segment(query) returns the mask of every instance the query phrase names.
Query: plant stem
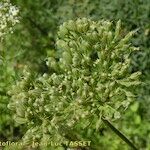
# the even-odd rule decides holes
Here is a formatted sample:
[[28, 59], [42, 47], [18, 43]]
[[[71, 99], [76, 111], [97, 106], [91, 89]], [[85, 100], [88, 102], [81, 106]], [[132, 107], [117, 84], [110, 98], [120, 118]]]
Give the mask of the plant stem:
[[138, 150], [132, 142], [123, 134], [111, 124], [108, 120], [103, 117], [102, 116], [102, 121], [109, 127], [110, 127], [112, 131], [118, 135], [125, 143], [126, 141], [126, 145], [127, 144], [132, 148], [135, 150]]

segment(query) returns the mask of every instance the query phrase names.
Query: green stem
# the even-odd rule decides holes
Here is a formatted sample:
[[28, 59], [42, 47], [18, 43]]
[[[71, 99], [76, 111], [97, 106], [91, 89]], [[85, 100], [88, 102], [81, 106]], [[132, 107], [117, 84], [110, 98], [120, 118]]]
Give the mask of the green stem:
[[103, 117], [102, 116], [102, 121], [109, 127], [110, 127], [113, 132], [115, 133], [125, 142], [132, 148], [135, 150], [138, 150], [130, 140], [123, 134], [111, 124], [108, 120]]

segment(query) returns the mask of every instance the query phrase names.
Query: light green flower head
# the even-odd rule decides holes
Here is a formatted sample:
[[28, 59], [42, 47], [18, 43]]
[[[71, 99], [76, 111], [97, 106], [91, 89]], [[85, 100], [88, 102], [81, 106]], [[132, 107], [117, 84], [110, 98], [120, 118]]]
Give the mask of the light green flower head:
[[58, 38], [56, 41], [56, 45], [58, 52], [56, 57], [48, 57], [47, 64], [50, 71], [37, 79], [36, 81], [33, 81], [29, 72], [20, 83], [18, 83], [10, 93], [12, 95], [12, 100], [9, 105], [15, 112], [15, 119], [20, 123], [29, 123], [32, 128], [27, 133], [26, 139], [33, 136], [32, 130], [39, 135], [34, 136], [38, 139], [47, 137], [59, 140], [61, 140], [65, 137], [68, 130], [72, 130], [78, 126], [85, 130], [89, 128], [98, 129], [101, 124], [101, 118], [104, 117], [109, 120], [113, 121], [121, 117], [121, 113], [126, 110], [131, 101], [135, 98], [134, 92], [136, 87], [140, 83], [138, 79], [140, 74], [139, 72], [133, 73], [129, 73], [130, 61], [129, 57], [131, 52], [136, 49], [129, 42], [134, 32], [131, 32], [124, 36], [120, 28], [121, 21], [117, 22], [116, 27], [114, 27], [113, 23], [109, 21], [93, 21], [89, 19], [83, 18], [82, 19], [70, 20], [59, 27]]

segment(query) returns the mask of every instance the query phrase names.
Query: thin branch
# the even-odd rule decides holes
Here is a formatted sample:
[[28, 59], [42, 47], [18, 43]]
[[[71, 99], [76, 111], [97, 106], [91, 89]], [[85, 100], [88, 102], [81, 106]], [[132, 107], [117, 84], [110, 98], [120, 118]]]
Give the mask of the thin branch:
[[34, 21], [31, 17], [26, 17], [33, 26], [39, 30], [42, 34], [47, 36], [48, 33], [42, 28], [41, 27], [41, 26]]
[[102, 121], [109, 127], [110, 127], [112, 131], [118, 135], [121, 139], [129, 145], [132, 149], [137, 150], [138, 150], [132, 142], [122, 133], [111, 124], [108, 120], [103, 117], [102, 116]]

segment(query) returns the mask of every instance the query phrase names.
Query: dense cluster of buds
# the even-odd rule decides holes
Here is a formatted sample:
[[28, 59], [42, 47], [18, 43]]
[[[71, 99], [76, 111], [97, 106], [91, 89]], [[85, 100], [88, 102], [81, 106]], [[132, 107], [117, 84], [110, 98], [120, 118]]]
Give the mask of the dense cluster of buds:
[[57, 141], [60, 141], [67, 137], [67, 133], [77, 127], [81, 129], [87, 130], [90, 128], [95, 129], [99, 129], [101, 124], [101, 118], [103, 117], [112, 121], [121, 117], [121, 113], [128, 108], [128, 106], [135, 97], [134, 92], [136, 86], [140, 84], [139, 80], [140, 72], [129, 73], [130, 61], [130, 53], [135, 50], [137, 50], [137, 48], [131, 46], [129, 42], [134, 32], [130, 32], [125, 36], [122, 35], [121, 30], [121, 23], [119, 20], [114, 28], [114, 23], [107, 21], [93, 21], [89, 19], [84, 18], [75, 20], [76, 21], [71, 20], [60, 26], [58, 33], [58, 39], [56, 40], [57, 52], [56, 56], [50, 57], [48, 58], [46, 63], [49, 68], [49, 73], [46, 73], [34, 80], [33, 81], [32, 73], [26, 71], [23, 79], [15, 85], [9, 93], [13, 97], [8, 107], [15, 112], [14, 118], [19, 123], [27, 123], [30, 128], [23, 139], [26, 141], [39, 140], [44, 141], [50, 139]]
[[0, 3], [0, 39], [2, 39], [4, 35], [8, 33], [8, 32], [12, 32], [13, 30], [13, 28], [12, 28], [15, 24], [19, 22], [18, 17], [18, 15], [19, 11], [17, 7], [12, 5], [9, 0], [2, 0]]

